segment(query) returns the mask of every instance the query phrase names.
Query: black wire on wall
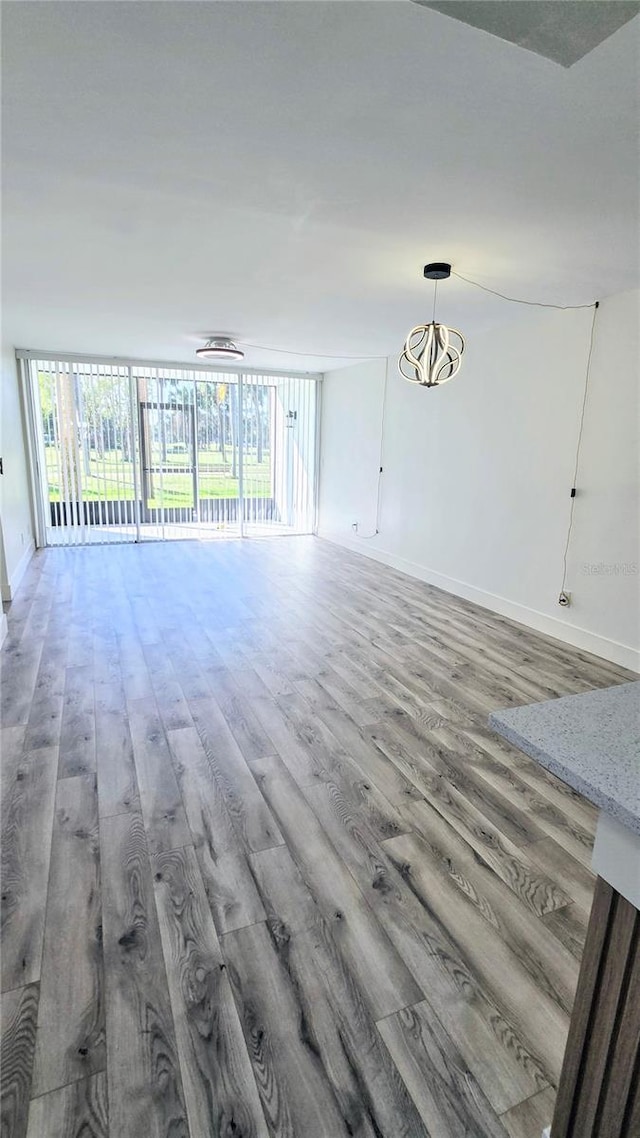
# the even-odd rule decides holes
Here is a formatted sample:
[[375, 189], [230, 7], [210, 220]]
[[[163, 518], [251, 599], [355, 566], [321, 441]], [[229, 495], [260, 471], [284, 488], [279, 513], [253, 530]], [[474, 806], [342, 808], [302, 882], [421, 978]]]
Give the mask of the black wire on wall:
[[576, 485], [579, 467], [581, 447], [588, 393], [597, 312], [600, 304], [596, 301], [593, 306], [593, 315], [592, 319], [584, 388], [576, 448], [571, 494], [569, 519], [565, 547], [563, 557], [563, 572], [560, 596], [564, 595], [567, 575], [567, 561], [573, 524], [574, 511], [577, 489]]
[[559, 603], [564, 606], [568, 606], [570, 602], [565, 590], [567, 574], [567, 564], [573, 526], [575, 502], [577, 494], [576, 482], [578, 474], [583, 431], [587, 401], [595, 332], [596, 317], [600, 302], [596, 301], [590, 304], [572, 305], [560, 305], [514, 298], [492, 289], [456, 272], [452, 268], [452, 275], [475, 287], [479, 288], [506, 301], [523, 305], [566, 311], [570, 310], [593, 309], [583, 395], [576, 448], [572, 483], [570, 493], [570, 508], [566, 539], [563, 557], [563, 567], [562, 580], [559, 597]]

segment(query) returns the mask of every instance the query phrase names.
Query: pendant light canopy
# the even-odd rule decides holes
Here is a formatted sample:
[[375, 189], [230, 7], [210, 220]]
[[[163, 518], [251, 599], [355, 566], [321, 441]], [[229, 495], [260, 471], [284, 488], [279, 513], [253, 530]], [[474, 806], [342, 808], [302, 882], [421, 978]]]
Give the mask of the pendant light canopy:
[[209, 339], [204, 347], [197, 349], [195, 353], [197, 357], [206, 359], [233, 360], [242, 360], [245, 354], [229, 337], [215, 336]]
[[436, 322], [435, 317], [437, 282], [450, 276], [452, 265], [445, 263], [430, 263], [424, 267], [424, 276], [434, 281], [434, 295], [433, 318], [430, 323], [416, 326], [409, 333], [398, 362], [400, 374], [409, 381], [427, 387], [437, 386], [453, 378], [459, 371], [465, 344], [462, 334], [457, 330]]

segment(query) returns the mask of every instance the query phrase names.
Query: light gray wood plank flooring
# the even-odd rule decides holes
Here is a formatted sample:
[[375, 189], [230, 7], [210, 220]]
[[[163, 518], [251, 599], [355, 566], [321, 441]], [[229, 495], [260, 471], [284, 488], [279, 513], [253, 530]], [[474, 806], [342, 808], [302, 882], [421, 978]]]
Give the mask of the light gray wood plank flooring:
[[594, 808], [485, 727], [490, 710], [628, 681], [633, 674], [314, 537], [254, 541], [182, 542], [47, 550], [36, 555], [8, 615], [9, 635], [2, 653], [2, 1138], [337, 1138], [525, 1138], [551, 1119], [593, 886], [589, 863], [595, 823]]

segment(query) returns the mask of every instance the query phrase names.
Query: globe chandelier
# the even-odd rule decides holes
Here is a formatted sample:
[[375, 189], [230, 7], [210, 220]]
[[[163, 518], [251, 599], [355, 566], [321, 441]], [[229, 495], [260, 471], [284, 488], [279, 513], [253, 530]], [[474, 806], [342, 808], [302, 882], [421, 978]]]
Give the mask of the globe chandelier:
[[424, 266], [424, 277], [434, 281], [434, 301], [432, 322], [416, 326], [408, 334], [398, 364], [400, 374], [409, 381], [428, 388], [438, 386], [452, 379], [459, 371], [465, 346], [464, 338], [460, 332], [443, 324], [436, 322], [435, 317], [438, 280], [448, 279], [451, 274], [451, 265], [447, 263], [431, 263]]

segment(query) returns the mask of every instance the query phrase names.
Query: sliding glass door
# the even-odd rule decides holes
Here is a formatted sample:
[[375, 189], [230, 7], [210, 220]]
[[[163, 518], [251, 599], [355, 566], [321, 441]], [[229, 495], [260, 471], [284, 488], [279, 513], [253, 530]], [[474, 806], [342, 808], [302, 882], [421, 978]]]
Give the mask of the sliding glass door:
[[177, 369], [138, 367], [133, 369], [136, 402], [139, 409], [139, 442], [141, 473], [141, 538], [207, 537], [219, 534], [231, 536], [240, 534], [239, 488], [240, 428], [238, 416], [238, 377], [222, 374], [214, 379]]
[[18, 353], [30, 413], [32, 466], [42, 544], [78, 544], [104, 542], [313, 532], [315, 512], [317, 405], [317, 377], [277, 374], [231, 373], [120, 361], [38, 359], [31, 353]]

